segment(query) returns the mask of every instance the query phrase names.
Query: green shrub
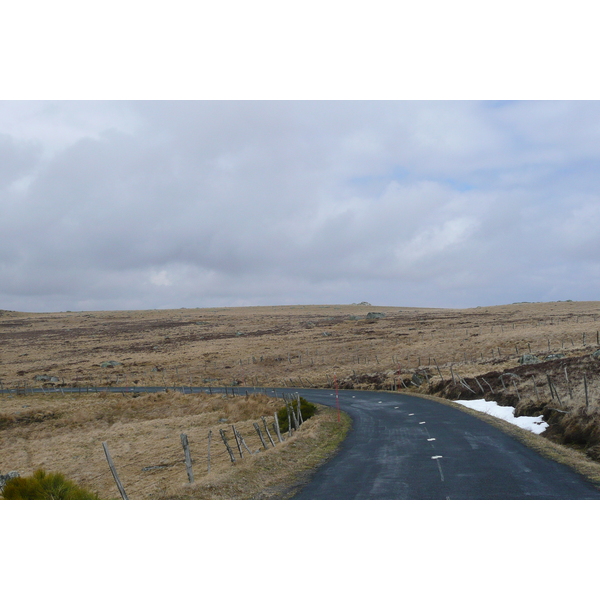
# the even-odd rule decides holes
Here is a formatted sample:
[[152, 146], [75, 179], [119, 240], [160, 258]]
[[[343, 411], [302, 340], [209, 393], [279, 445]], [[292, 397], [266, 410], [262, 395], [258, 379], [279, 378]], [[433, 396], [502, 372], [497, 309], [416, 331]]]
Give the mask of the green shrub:
[[[305, 421], [314, 415], [317, 409], [316, 405], [310, 403], [304, 398], [300, 396], [300, 411], [302, 416], [302, 420]], [[279, 410], [277, 414], [281, 432], [283, 433], [287, 432], [289, 428], [287, 408], [284, 406]], [[294, 399], [291, 403], [291, 407], [295, 414], [297, 413], [298, 401]]]
[[91, 500], [98, 499], [97, 494], [89, 492], [66, 478], [60, 473], [47, 473], [42, 469], [38, 469], [32, 477], [17, 477], [12, 479], [7, 482], [3, 490], [3, 498], [9, 500]]

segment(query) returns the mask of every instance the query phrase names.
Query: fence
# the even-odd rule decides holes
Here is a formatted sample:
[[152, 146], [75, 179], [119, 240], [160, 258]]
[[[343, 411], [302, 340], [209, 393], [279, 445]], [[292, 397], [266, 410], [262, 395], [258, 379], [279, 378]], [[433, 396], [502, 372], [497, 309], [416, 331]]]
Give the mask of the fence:
[[[213, 428], [209, 429], [205, 439], [206, 450], [201, 450], [202, 454], [206, 453], [206, 462], [192, 460], [192, 449], [198, 454], [198, 444], [193, 448], [187, 433], [180, 433], [180, 439], [183, 456], [175, 457], [172, 454], [159, 464], [142, 467], [142, 472], [147, 472], [185, 465], [188, 482], [194, 483], [194, 471], [209, 474], [215, 463], [222, 464], [225, 457], [232, 466], [248, 457], [265, 452], [293, 436], [295, 432], [299, 430], [303, 422], [299, 395], [295, 394], [295, 398], [282, 396], [286, 410], [288, 422], [287, 436], [282, 434], [277, 411], [272, 418], [263, 416], [257, 421], [252, 422], [252, 430], [247, 426], [236, 424], [218, 429], [218, 436], [213, 434]], [[122, 499], [129, 499], [106, 441], [102, 445], [109, 468]], [[255, 450], [249, 446], [250, 434], [255, 433], [260, 444]], [[222, 444], [219, 451], [215, 445], [220, 440]], [[128, 466], [132, 466], [132, 462], [128, 461]]]

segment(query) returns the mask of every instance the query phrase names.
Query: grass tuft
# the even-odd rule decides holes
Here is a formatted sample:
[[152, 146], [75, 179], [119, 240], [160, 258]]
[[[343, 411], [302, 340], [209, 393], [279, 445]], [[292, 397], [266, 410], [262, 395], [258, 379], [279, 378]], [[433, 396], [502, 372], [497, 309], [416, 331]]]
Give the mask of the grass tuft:
[[39, 469], [34, 473], [32, 477], [17, 477], [12, 479], [7, 482], [3, 490], [3, 497], [7, 500], [89, 500], [98, 499], [97, 494], [88, 491], [67, 479], [60, 473], [46, 473], [44, 469]]

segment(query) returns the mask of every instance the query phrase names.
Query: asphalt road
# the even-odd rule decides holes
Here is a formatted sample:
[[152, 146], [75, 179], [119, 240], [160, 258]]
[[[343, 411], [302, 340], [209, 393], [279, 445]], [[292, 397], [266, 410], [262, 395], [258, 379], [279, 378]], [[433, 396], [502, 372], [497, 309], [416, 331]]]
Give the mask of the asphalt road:
[[[600, 490], [570, 468], [543, 457], [513, 438], [485, 422], [460, 410], [426, 399], [407, 395], [365, 391], [343, 390], [339, 392], [340, 407], [353, 418], [353, 426], [336, 455], [315, 473], [310, 481], [293, 499], [321, 499], [325, 500], [368, 499], [458, 500], [547, 499], [600, 499]], [[335, 393], [331, 390], [266, 388], [259, 390], [268, 393], [297, 392], [310, 401], [336, 407]], [[110, 388], [114, 392], [156, 392], [165, 388], [129, 388]], [[205, 391], [209, 388], [177, 388], [184, 393]], [[245, 388], [236, 388], [236, 395], [245, 393]], [[220, 392], [223, 388], [212, 388]]]
[[[319, 470], [294, 499], [412, 499], [416, 500], [437, 499], [520, 499], [600, 499], [600, 491], [580, 475], [567, 467], [541, 456], [515, 439], [476, 417], [436, 402], [418, 397], [374, 392], [340, 391], [340, 406], [353, 418], [353, 427], [336, 456]], [[301, 390], [301, 395], [311, 401], [335, 407], [335, 395], [329, 390]]]

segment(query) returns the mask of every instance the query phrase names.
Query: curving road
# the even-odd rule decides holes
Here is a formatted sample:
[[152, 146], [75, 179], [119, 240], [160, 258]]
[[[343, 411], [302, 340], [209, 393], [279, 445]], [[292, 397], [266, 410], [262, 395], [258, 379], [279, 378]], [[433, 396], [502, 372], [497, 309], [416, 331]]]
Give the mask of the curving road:
[[[340, 391], [340, 406], [353, 418], [353, 427], [334, 458], [322, 467], [293, 499], [458, 499], [600, 499], [600, 490], [566, 466], [541, 456], [515, 439], [483, 421], [466, 413], [427, 399], [407, 395], [372, 392]], [[296, 390], [308, 400], [335, 407], [335, 397], [330, 390]]]
[[[600, 490], [580, 475], [566, 466], [545, 458], [495, 427], [467, 413], [434, 401], [408, 395], [349, 390], [339, 391], [340, 407], [353, 418], [353, 426], [336, 455], [316, 472], [310, 481], [295, 495], [293, 499], [410, 499], [419, 500], [438, 499], [473, 500], [488, 499], [600, 499]], [[267, 394], [298, 393], [310, 401], [336, 407], [335, 393], [330, 390], [260, 388]], [[98, 391], [127, 392], [157, 392], [166, 388], [94, 388]], [[185, 393], [209, 391], [209, 388], [176, 388]], [[238, 395], [257, 388], [235, 388]], [[212, 392], [221, 392], [223, 388], [213, 388]]]

